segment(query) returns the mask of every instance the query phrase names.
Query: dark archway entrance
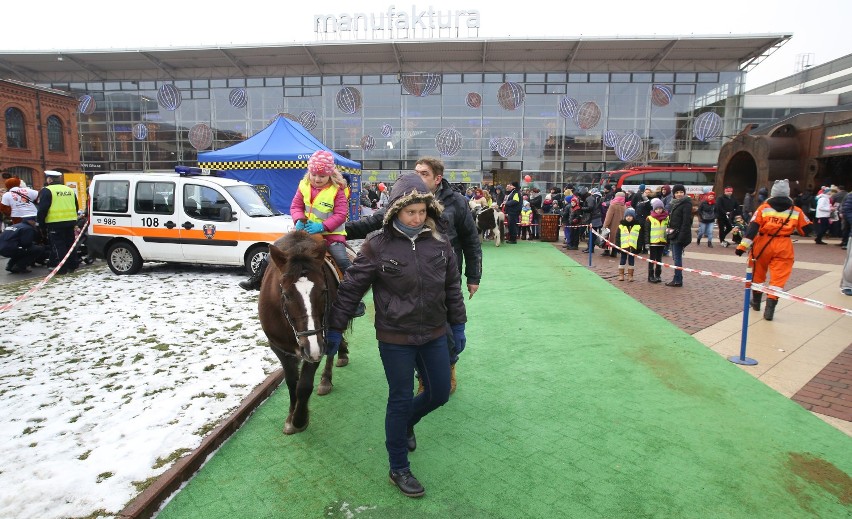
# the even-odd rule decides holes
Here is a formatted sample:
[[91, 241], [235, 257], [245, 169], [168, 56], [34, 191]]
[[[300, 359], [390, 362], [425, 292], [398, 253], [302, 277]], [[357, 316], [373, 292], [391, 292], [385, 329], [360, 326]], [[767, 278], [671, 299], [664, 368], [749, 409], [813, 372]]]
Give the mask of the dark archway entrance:
[[836, 156], [819, 159], [822, 163], [819, 176], [817, 174], [815, 190], [823, 185], [832, 185], [843, 186], [848, 190], [852, 185], [852, 155]]
[[753, 192], [757, 183], [757, 165], [753, 156], [748, 151], [741, 151], [733, 155], [727, 165], [722, 183], [724, 187], [731, 185], [734, 189], [734, 197], [741, 201], [746, 193]]

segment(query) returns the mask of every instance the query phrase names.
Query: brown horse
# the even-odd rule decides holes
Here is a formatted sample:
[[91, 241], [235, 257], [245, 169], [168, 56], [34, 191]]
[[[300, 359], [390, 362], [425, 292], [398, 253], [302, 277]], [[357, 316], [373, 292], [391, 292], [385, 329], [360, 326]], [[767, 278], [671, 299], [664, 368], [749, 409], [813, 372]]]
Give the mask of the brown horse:
[[[326, 315], [337, 295], [338, 279], [330, 262], [326, 261], [326, 243], [320, 235], [311, 235], [301, 231], [293, 231], [280, 238], [269, 247], [269, 266], [263, 278], [258, 304], [260, 322], [271, 347], [283, 366], [290, 399], [289, 413], [284, 425], [283, 433], [292, 434], [303, 431], [309, 424], [308, 401], [313, 390], [314, 376], [322, 357], [327, 357], [318, 392], [319, 396], [327, 394], [332, 390], [332, 367], [333, 357], [325, 355]], [[345, 338], [340, 346], [338, 367], [348, 363], [348, 351]]]

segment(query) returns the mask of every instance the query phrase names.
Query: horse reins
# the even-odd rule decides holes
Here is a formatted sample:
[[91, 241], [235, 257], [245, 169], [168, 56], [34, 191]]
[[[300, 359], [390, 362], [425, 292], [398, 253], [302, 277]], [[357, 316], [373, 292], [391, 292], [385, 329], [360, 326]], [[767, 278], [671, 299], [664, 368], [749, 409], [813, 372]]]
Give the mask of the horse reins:
[[[282, 314], [290, 325], [296, 338], [313, 336], [322, 334], [324, 341], [327, 328], [327, 321], [331, 308], [331, 302], [328, 293], [328, 285], [329, 283], [326, 265], [322, 265], [322, 270], [325, 283], [325, 287], [323, 291], [325, 298], [324, 310], [321, 328], [315, 329], [308, 329], [304, 331], [297, 331], [295, 326], [289, 314], [286, 310], [286, 303], [287, 297], [283, 288], [283, 284], [279, 284], [282, 302], [281, 307]], [[301, 357], [295, 354], [281, 350], [283, 354], [301, 358]]]

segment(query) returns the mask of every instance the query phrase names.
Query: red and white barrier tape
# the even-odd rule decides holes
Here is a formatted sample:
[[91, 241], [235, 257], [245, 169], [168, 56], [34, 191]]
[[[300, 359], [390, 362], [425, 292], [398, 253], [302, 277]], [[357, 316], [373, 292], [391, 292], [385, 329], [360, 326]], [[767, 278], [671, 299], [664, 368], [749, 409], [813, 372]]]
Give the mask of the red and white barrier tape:
[[77, 245], [84, 233], [81, 231], [64, 257], [54, 269], [41, 281], [26, 292], [7, 304], [0, 306], [0, 314], [12, 308], [34, 293], [41, 289], [45, 285], [49, 282], [64, 265], [72, 253], [76, 253], [76, 249]]
[[[852, 317], [852, 309], [844, 308], [800, 296], [791, 294], [764, 284], [751, 282], [751, 289], [781, 298], [803, 303], [810, 306], [836, 312], [846, 316]], [[681, 270], [685, 272], [690, 272], [709, 277], [746, 283], [746, 279], [743, 277], [684, 267], [678, 267], [673, 265], [655, 261], [637, 254], [626, 251], [616, 245], [602, 236], [602, 235], [590, 228], [590, 232], [598, 237], [612, 247], [628, 254], [640, 260], [674, 270]]]

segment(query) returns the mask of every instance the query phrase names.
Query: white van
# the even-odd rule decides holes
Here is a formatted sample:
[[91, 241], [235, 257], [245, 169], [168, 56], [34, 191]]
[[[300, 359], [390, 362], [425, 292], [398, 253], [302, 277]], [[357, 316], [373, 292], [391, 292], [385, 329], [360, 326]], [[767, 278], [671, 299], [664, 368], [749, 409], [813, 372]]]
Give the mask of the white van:
[[268, 252], [268, 245], [294, 228], [290, 215], [274, 214], [252, 185], [241, 181], [204, 175], [176, 173], [108, 173], [94, 176], [89, 189], [89, 217], [87, 246], [91, 255], [105, 259], [113, 272], [120, 275], [138, 273], [145, 261], [244, 266], [249, 273], [253, 273]]

